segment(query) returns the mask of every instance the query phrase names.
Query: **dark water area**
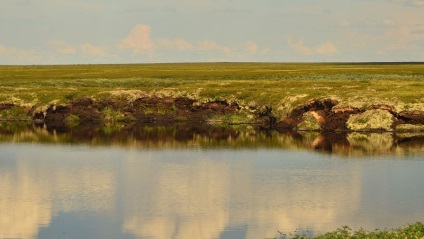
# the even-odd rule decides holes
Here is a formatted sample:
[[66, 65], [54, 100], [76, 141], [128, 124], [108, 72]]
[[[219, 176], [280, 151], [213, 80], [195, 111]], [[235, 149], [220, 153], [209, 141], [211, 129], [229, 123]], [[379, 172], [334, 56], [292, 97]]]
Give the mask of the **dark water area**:
[[424, 135], [419, 133], [351, 133], [279, 132], [254, 126], [215, 126], [186, 124], [168, 125], [84, 125], [73, 127], [37, 125], [25, 123], [0, 123], [0, 239], [13, 238], [248, 238], [262, 238], [278, 236], [278, 231], [287, 233], [295, 230], [312, 234], [323, 233], [347, 225], [355, 229], [362, 227], [367, 229], [400, 227], [417, 221], [424, 221]]

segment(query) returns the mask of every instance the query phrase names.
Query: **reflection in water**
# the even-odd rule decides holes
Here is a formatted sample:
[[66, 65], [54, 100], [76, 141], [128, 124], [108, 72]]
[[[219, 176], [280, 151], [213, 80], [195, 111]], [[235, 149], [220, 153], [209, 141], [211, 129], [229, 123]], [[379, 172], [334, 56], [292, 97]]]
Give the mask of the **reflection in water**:
[[[360, 207], [360, 195], [361, 183], [355, 167], [340, 171], [323, 167], [309, 166], [284, 168], [282, 164], [273, 161], [285, 156], [296, 156], [294, 155], [282, 155], [276, 152], [270, 154], [263, 152], [249, 153], [245, 152], [241, 155], [223, 152], [212, 155], [198, 154], [197, 160], [179, 160], [175, 162], [166, 162], [154, 175], [155, 180], [151, 186], [150, 175], [141, 174], [133, 169], [145, 167], [145, 160], [134, 161], [125, 173], [128, 178], [128, 185], [133, 185], [139, 182], [148, 182], [149, 185], [143, 185], [138, 192], [127, 198], [124, 204], [128, 206], [125, 220], [124, 228], [140, 237], [167, 238], [219, 238], [225, 227], [249, 225], [245, 232], [247, 238], [262, 238], [275, 235], [278, 230], [295, 231], [298, 227], [315, 229], [328, 228], [328, 224], [334, 225], [341, 214], [351, 214]], [[272, 158], [271, 165], [261, 165], [257, 158], [265, 155]], [[143, 194], [145, 187], [153, 187], [153, 193]], [[348, 208], [343, 202], [349, 202]], [[150, 167], [156, 163], [149, 162]]]
[[[56, 154], [51, 156], [48, 147], [41, 151], [25, 150], [21, 153], [13, 151], [5, 154], [1, 150], [0, 187], [0, 238], [33, 238], [37, 233], [39, 227], [50, 223], [52, 216], [60, 212], [68, 212], [78, 210], [103, 211], [112, 207], [114, 184], [112, 168], [105, 169], [95, 165], [96, 161], [86, 158], [78, 159], [78, 155], [69, 156]], [[64, 160], [57, 163], [56, 157]]]
[[[229, 179], [230, 172], [228, 166], [221, 162], [213, 162], [203, 158], [199, 158], [189, 163], [185, 162], [169, 162], [161, 166], [160, 170], [156, 171], [154, 177], [154, 183], [149, 180], [153, 175], [140, 174], [135, 168], [145, 167], [144, 160], [131, 162], [132, 168], [126, 168], [125, 174], [129, 183], [126, 185], [133, 185], [139, 182], [145, 182], [149, 184], [139, 188], [139, 192], [127, 198], [124, 204], [126, 208], [124, 223], [124, 229], [140, 237], [167, 238], [219, 238], [219, 234], [229, 221], [229, 215], [222, 201], [230, 190]], [[151, 188], [153, 193], [143, 194], [144, 188]], [[155, 162], [149, 162], [149, 165], [155, 165]], [[145, 214], [146, 210], [152, 213]]]
[[0, 123], [0, 142], [28, 142], [51, 143], [84, 144], [95, 146], [114, 146], [127, 148], [148, 149], [154, 148], [159, 149], [170, 148], [174, 149], [197, 148], [229, 148], [233, 149], [246, 148], [269, 148], [304, 150], [313, 150], [317, 152], [323, 152], [340, 155], [353, 156], [388, 155], [406, 155], [419, 152], [424, 152], [424, 132], [395, 134], [396, 133], [377, 133], [357, 132], [349, 133], [343, 132], [339, 133], [331, 132], [304, 132], [288, 131], [280, 132], [264, 129], [257, 126], [216, 126], [180, 124], [168, 126], [160, 125], [116, 125], [112, 126], [92, 125], [83, 125], [72, 128], [65, 126], [58, 127], [52, 126], [36, 126], [26, 123]]
[[28, 167], [23, 161], [17, 161], [15, 167], [15, 171], [10, 170], [4, 168], [3, 163], [0, 172], [0, 238], [33, 238], [37, 235], [38, 229], [41, 226], [49, 224], [51, 219], [51, 206], [49, 200], [48, 190], [46, 190], [40, 182], [33, 181], [33, 175], [28, 174], [30, 169]]
[[[213, 128], [196, 126], [156, 127], [138, 127], [111, 129], [91, 127], [53, 129], [23, 125], [1, 126], [0, 131], [0, 206], [0, 238], [61, 238], [71, 234], [78, 238], [260, 238], [276, 236], [277, 231], [291, 232], [297, 229], [326, 232], [346, 224], [354, 228], [397, 227], [424, 218], [424, 189], [420, 182], [424, 181], [424, 162], [418, 153], [423, 151], [422, 138], [418, 135], [394, 136], [390, 134], [368, 134], [330, 135], [315, 133], [281, 133], [257, 130], [251, 127]], [[353, 160], [343, 156], [334, 157], [330, 154], [320, 154], [297, 149], [314, 149], [339, 155], [369, 155], [358, 160]], [[79, 230], [82, 221], [90, 230]], [[372, 154], [386, 160], [378, 160]]]

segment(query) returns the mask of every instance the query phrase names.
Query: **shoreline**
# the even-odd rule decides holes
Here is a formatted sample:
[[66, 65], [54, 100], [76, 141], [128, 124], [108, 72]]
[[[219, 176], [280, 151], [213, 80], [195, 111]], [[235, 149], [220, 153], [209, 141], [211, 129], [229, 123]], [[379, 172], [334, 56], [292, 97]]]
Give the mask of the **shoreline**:
[[295, 107], [285, 118], [280, 118], [274, 115], [270, 106], [258, 108], [239, 105], [237, 101], [229, 102], [225, 100], [216, 100], [209, 102], [200, 102], [193, 99], [180, 97], [179, 98], [151, 96], [141, 96], [130, 102], [124, 102], [114, 99], [96, 101], [88, 97], [77, 98], [66, 104], [52, 104], [47, 106], [26, 108], [18, 105], [10, 104], [0, 104], [0, 116], [8, 115], [8, 118], [0, 118], [0, 122], [27, 121], [41, 124], [48, 123], [76, 125], [83, 122], [100, 123], [113, 123], [117, 122], [130, 123], [150, 123], [161, 122], [169, 124], [181, 122], [202, 122], [206, 124], [220, 124], [237, 125], [246, 124], [267, 126], [271, 129], [282, 130], [318, 131], [323, 132], [331, 131], [340, 132], [424, 132], [424, 111], [405, 111], [397, 112], [393, 106], [383, 104], [371, 105], [365, 108], [360, 108], [348, 106], [337, 109], [338, 101], [333, 99], [315, 99]]

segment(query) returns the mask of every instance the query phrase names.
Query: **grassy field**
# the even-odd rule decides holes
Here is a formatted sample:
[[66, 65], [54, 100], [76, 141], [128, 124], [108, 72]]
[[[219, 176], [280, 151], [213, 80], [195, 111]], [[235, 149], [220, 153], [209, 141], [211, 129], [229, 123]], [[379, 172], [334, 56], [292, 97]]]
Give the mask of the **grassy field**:
[[231, 101], [237, 101], [239, 105], [260, 108], [266, 105], [272, 106], [277, 117], [285, 117], [295, 106], [317, 98], [332, 98], [340, 101], [338, 107], [347, 106], [362, 107], [373, 104], [390, 104], [398, 110], [424, 110], [424, 64], [365, 63], [361, 64], [345, 63], [311, 64], [267, 63], [199, 63], [183, 64], [144, 64], [122, 65], [77, 65], [55, 66], [0, 66], [0, 103], [11, 103], [21, 106], [42, 108], [49, 104], [64, 104], [75, 98], [86, 96], [96, 99], [108, 97], [120, 97], [129, 100], [144, 94], [162, 96], [184, 96], [204, 102], [220, 99]]

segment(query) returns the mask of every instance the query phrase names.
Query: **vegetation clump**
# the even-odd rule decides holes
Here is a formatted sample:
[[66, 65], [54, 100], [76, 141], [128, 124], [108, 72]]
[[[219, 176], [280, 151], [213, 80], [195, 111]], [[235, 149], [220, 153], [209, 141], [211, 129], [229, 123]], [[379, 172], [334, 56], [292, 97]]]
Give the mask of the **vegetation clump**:
[[74, 127], [79, 125], [80, 121], [80, 120], [79, 116], [72, 114], [70, 114], [67, 118], [66, 116], [65, 123], [68, 124], [70, 126]]
[[109, 107], [105, 107], [102, 111], [102, 117], [105, 123], [113, 124], [119, 122], [124, 122], [126, 118], [125, 119], [125, 115], [121, 112], [113, 109]]
[[320, 130], [321, 127], [317, 120], [312, 112], [305, 112], [302, 117], [302, 121], [298, 126], [299, 129], [304, 130]]
[[280, 237], [278, 239], [338, 239], [386, 239], [420, 239], [424, 238], [424, 224], [421, 222], [416, 222], [418, 223], [411, 224], [405, 227], [390, 230], [386, 229], [382, 230], [377, 229], [373, 231], [367, 231], [361, 228], [357, 231], [353, 231], [350, 227], [344, 226], [334, 231], [326, 233], [321, 235], [313, 236], [309, 235], [309, 233], [303, 233], [285, 234], [281, 233]]
[[379, 130], [391, 130], [393, 123], [393, 116], [386, 110], [377, 109], [375, 110], [368, 110], [361, 114], [351, 115], [347, 123], [347, 127], [352, 130], [356, 131]]
[[424, 125], [418, 124], [419, 125], [405, 124], [401, 124], [396, 127], [396, 131], [399, 132], [424, 132]]

